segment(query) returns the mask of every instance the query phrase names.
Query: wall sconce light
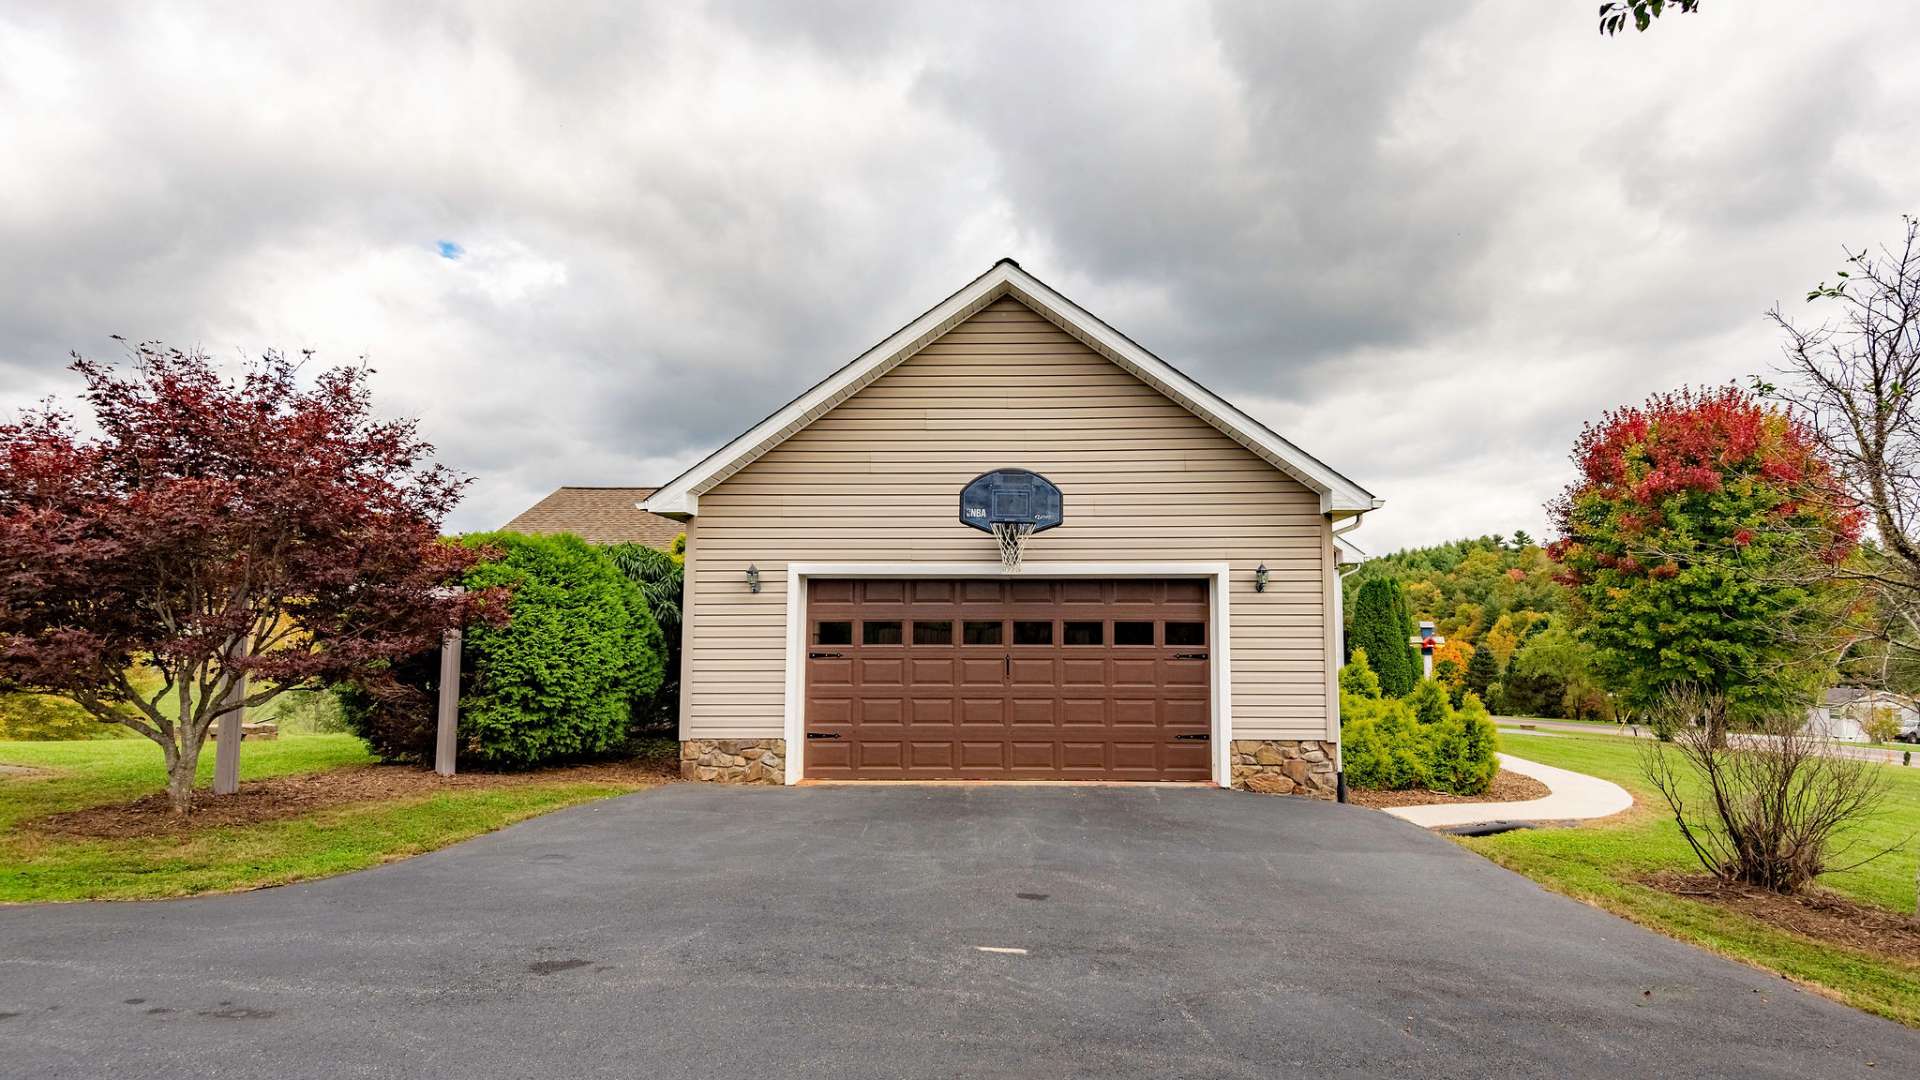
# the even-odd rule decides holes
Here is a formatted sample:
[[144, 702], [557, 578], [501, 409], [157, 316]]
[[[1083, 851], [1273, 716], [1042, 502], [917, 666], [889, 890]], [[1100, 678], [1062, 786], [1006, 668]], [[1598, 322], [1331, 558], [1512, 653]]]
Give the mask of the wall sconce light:
[[760, 578], [760, 573], [756, 566], [750, 564], [746, 571], [746, 578], [750, 592], [757, 594], [761, 591]]
[[1267, 586], [1270, 572], [1267, 566], [1262, 562], [1254, 572], [1254, 581], [1256, 592], [1264, 592]]

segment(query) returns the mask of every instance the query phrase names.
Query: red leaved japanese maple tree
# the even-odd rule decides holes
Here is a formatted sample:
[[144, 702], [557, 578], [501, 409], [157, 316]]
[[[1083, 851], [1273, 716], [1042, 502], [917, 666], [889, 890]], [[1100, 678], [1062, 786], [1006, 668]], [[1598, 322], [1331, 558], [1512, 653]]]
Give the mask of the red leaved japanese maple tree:
[[334, 367], [302, 386], [298, 362], [270, 352], [236, 379], [223, 378], [205, 355], [148, 343], [133, 347], [131, 372], [75, 357], [99, 434], [82, 434], [68, 414], [49, 404], [0, 427], [0, 683], [70, 696], [100, 721], [128, 726], [162, 747], [174, 811], [191, 810], [196, 763], [210, 727], [232, 709], [260, 706], [284, 691], [379, 672], [390, 659], [434, 647], [443, 631], [499, 599], [440, 592], [482, 553], [440, 541], [439, 524], [468, 481], [428, 461], [433, 448], [417, 436], [415, 421], [374, 418], [364, 368]]

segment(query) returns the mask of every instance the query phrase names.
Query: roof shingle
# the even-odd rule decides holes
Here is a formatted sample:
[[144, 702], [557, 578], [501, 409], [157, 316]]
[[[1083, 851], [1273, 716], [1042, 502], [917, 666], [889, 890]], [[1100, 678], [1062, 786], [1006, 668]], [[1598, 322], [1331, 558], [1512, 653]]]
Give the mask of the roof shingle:
[[605, 487], [563, 486], [502, 526], [503, 530], [534, 534], [572, 533], [591, 543], [634, 542], [669, 552], [685, 527], [681, 522], [637, 509], [637, 505], [656, 489], [649, 487]]

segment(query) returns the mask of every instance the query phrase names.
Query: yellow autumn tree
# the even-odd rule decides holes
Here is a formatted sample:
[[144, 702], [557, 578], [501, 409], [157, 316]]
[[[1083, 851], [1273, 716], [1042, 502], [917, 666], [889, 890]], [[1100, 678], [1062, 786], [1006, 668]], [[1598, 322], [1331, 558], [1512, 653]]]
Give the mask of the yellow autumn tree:
[[1521, 610], [1503, 613], [1488, 631], [1482, 644], [1491, 650], [1500, 667], [1504, 671], [1513, 654], [1529, 630], [1539, 623], [1543, 623], [1546, 617], [1543, 613], [1530, 610]]

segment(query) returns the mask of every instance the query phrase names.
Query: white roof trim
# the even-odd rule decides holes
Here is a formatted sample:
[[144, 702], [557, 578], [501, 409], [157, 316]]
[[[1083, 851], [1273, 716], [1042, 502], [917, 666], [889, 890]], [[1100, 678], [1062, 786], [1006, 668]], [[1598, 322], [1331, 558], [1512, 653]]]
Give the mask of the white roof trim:
[[1073, 336], [1319, 494], [1322, 512], [1338, 518], [1365, 513], [1380, 506], [1382, 501], [1250, 417], [1009, 261], [1004, 259], [981, 276], [656, 491], [641, 506], [651, 513], [683, 518], [698, 515], [698, 496], [740, 470], [979, 310], [1006, 295], [1020, 300]]

